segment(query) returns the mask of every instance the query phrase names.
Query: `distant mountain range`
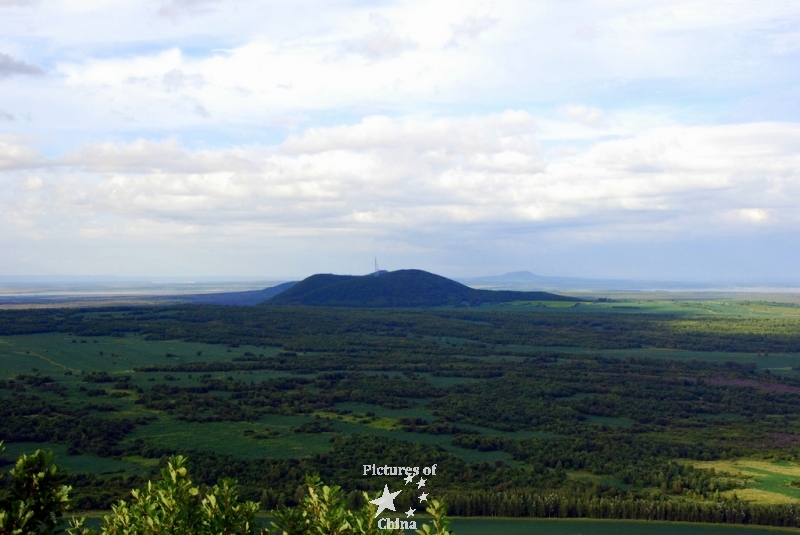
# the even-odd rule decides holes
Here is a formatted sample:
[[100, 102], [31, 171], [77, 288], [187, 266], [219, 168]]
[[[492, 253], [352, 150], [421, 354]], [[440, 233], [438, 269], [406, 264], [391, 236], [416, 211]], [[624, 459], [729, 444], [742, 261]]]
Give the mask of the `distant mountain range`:
[[459, 282], [474, 288], [497, 290], [526, 290], [530, 289], [545, 290], [608, 290], [631, 291], [654, 290], [699, 289], [710, 287], [707, 283], [636, 280], [608, 279], [596, 279], [572, 277], [554, 277], [537, 275], [528, 271], [518, 271], [502, 275], [470, 278], [459, 278]]
[[387, 272], [376, 275], [354, 276], [323, 274], [313, 275], [266, 301], [267, 305], [296, 305], [385, 308], [392, 307], [413, 307], [450, 306], [465, 304], [473, 305], [519, 301], [578, 301], [574, 298], [536, 291], [497, 291], [474, 289], [453, 280], [424, 271], [411, 269]]
[[381, 271], [378, 275], [354, 276], [317, 274], [298, 282], [291, 282], [257, 291], [192, 295], [192, 303], [251, 306], [262, 303], [280, 305], [290, 304], [316, 306], [367, 307], [417, 307], [506, 302], [524, 300], [574, 300], [551, 291], [626, 291], [696, 289], [706, 289], [706, 284], [697, 283], [540, 276], [528, 271], [513, 272], [502, 275], [453, 280], [424, 271], [413, 270]]
[[[517, 300], [573, 300], [551, 292], [563, 292], [595, 295], [607, 292], [670, 292], [679, 291], [709, 293], [775, 294], [781, 292], [798, 293], [800, 289], [796, 284], [715, 284], [706, 283], [540, 276], [525, 270], [501, 275], [460, 279], [456, 281], [419, 270], [401, 270], [393, 272], [382, 271], [363, 276], [315, 275], [299, 282], [287, 282], [264, 288], [245, 279], [226, 281], [196, 279], [190, 280], [168, 279], [161, 281], [107, 277], [0, 277], [0, 307], [33, 305], [48, 306], [103, 306], [129, 304], [140, 306], [159, 304], [166, 305], [185, 303], [217, 305], [253, 306], [268, 302], [275, 304], [302, 304], [326, 306], [403, 307], [506, 302]], [[269, 300], [282, 294], [281, 299]]]
[[169, 284], [163, 287], [150, 285], [127, 288], [118, 284], [105, 284], [83, 287], [79, 284], [54, 286], [35, 293], [19, 291], [0, 297], [0, 305], [22, 305], [26, 304], [51, 305], [67, 303], [89, 306], [130, 303], [139, 304], [170, 304], [187, 303], [203, 305], [255, 306], [260, 304], [356, 307], [423, 307], [506, 302], [519, 300], [570, 301], [575, 299], [545, 292], [533, 291], [494, 291], [471, 288], [453, 280], [424, 271], [413, 270], [385, 271], [361, 276], [317, 274], [300, 281], [287, 282], [262, 289], [235, 291], [207, 291], [200, 293], [185, 293], [185, 284]]

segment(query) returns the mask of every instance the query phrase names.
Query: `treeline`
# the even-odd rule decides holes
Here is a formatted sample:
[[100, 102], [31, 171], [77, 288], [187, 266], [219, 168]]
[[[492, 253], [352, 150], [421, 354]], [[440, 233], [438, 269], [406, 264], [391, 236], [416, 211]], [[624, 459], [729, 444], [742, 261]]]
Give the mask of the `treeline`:
[[[478, 490], [437, 493], [447, 505], [432, 499], [427, 511], [431, 516], [431, 523], [419, 532], [434, 535], [450, 535], [448, 515], [547, 518], [587, 518], [617, 520], [638, 520], [772, 526], [791, 528], [800, 528], [800, 505], [763, 505], [716, 497], [710, 501], [650, 499], [630, 495], [594, 497], [566, 494], [562, 491], [541, 493], [523, 489], [494, 491]], [[156, 481], [141, 482], [128, 500], [114, 503], [111, 513], [104, 518], [100, 532], [84, 527], [84, 519], [74, 519], [67, 531], [71, 535], [95, 535], [125, 532], [170, 534], [189, 533], [204, 535], [266, 533], [254, 522], [259, 503], [241, 499], [236, 480], [221, 479], [211, 485], [196, 485], [189, 477], [187, 460], [181, 456], [172, 456]], [[0, 532], [27, 535], [59, 532], [72, 497], [65, 472], [54, 464], [52, 454], [37, 450], [33, 455], [20, 457], [8, 474], [3, 474], [0, 490]], [[377, 535], [382, 532], [370, 494], [363, 492], [346, 493], [339, 486], [325, 487], [318, 476], [307, 476], [295, 491], [294, 502], [290, 507], [273, 508], [271, 515], [278, 532], [295, 534], [330, 533], [361, 535]], [[395, 506], [405, 507], [404, 500], [397, 498]], [[127, 479], [126, 484], [138, 483], [133, 479]]]
[[96, 405], [89, 405], [75, 408], [61, 404], [49, 403], [36, 395], [16, 394], [2, 398], [0, 405], [0, 441], [13, 442], [47, 442], [67, 444], [69, 453], [93, 453], [101, 456], [112, 457], [123, 453], [119, 443], [136, 425], [146, 424], [147, 418], [134, 419], [102, 416], [97, 412], [113, 412], [114, 408], [110, 407], [103, 411], [96, 410], [103, 408]]
[[126, 332], [142, 333], [154, 339], [181, 339], [209, 343], [238, 343], [259, 346], [279, 346], [291, 351], [326, 351], [347, 350], [350, 343], [366, 341], [366, 336], [379, 336], [407, 346], [420, 346], [423, 337], [447, 336], [471, 340], [490, 349], [492, 345], [523, 345], [556, 346], [569, 339], [571, 345], [599, 349], [623, 349], [645, 347], [673, 348], [697, 351], [762, 352], [800, 352], [800, 322], [794, 318], [755, 318], [597, 313], [578, 306], [572, 309], [515, 312], [477, 311], [335, 309], [315, 307], [225, 307], [186, 305], [142, 309], [120, 308], [100, 314], [79, 310], [20, 310], [0, 311], [0, 335], [55, 332], [72, 333], [78, 336], [119, 335]]
[[[634, 435], [618, 429], [609, 429], [604, 432], [596, 429], [589, 429], [570, 437], [560, 436], [548, 438], [509, 438], [495, 435], [473, 434], [455, 436], [452, 443], [459, 447], [481, 451], [506, 451], [515, 459], [532, 466], [585, 471], [595, 475], [611, 475], [640, 488], [661, 485], [666, 477], [670, 490], [673, 484], [667, 475], [676, 467], [683, 471], [687, 465], [667, 461], [673, 459], [716, 460], [752, 453], [754, 449], [735, 444], [714, 444], [678, 442], [659, 437]], [[715, 491], [714, 487], [706, 489], [695, 484], [690, 487], [700, 492], [704, 490]], [[698, 472], [692, 475], [695, 480], [702, 472]]]
[[543, 493], [515, 490], [504, 492], [469, 491], [465, 492], [445, 492], [442, 497], [448, 504], [450, 513], [456, 516], [490, 516], [544, 518], [587, 518], [617, 520], [638, 520], [775, 526], [796, 528], [800, 527], [800, 504], [768, 505], [744, 502], [736, 499], [702, 502], [691, 500], [654, 500], [625, 497], [590, 497], [568, 496], [557, 493]]
[[[190, 461], [191, 468], [201, 482], [210, 484], [222, 477], [233, 477], [239, 480], [243, 497], [260, 502], [264, 508], [295, 504], [295, 490], [307, 473], [318, 474], [327, 480], [335, 481], [355, 497], [362, 490], [377, 491], [392, 480], [379, 477], [364, 478], [359, 471], [365, 459], [385, 459], [399, 466], [423, 466], [438, 465], [437, 476], [430, 483], [437, 491], [478, 496], [522, 490], [532, 495], [557, 494], [561, 497], [588, 500], [593, 498], [649, 500], [661, 501], [666, 500], [720, 501], [719, 493], [740, 488], [741, 484], [727, 474], [695, 469], [690, 462], [681, 463], [656, 457], [636, 462], [633, 466], [620, 455], [605, 465], [584, 468], [592, 475], [583, 479], [569, 478], [556, 449], [551, 449], [545, 454], [554, 456], [522, 466], [514, 466], [505, 463], [467, 462], [447, 452], [428, 445], [365, 435], [342, 435], [335, 438], [330, 452], [301, 459], [248, 460], [210, 452], [193, 452]], [[172, 451], [148, 450], [145, 441], [137, 441], [142, 448], [139, 453], [145, 456], [167, 457]], [[602, 481], [606, 477], [616, 477], [633, 489], [627, 492]], [[489, 509], [479, 515], [505, 516], [502, 508]], [[613, 441], [609, 441], [606, 446], [613, 447]]]
[[[293, 506], [298, 503], [297, 490], [308, 474], [315, 474], [327, 481], [335, 481], [357, 506], [361, 491], [378, 492], [387, 484], [397, 483], [393, 478], [377, 477], [363, 478], [362, 465], [367, 462], [381, 462], [402, 466], [430, 466], [437, 463], [437, 476], [428, 482], [438, 492], [448, 488], [474, 490], [486, 488], [496, 490], [512, 487], [550, 489], [557, 489], [567, 481], [566, 475], [542, 468], [532, 470], [508, 465], [466, 461], [450, 453], [430, 445], [367, 435], [340, 435], [335, 437], [329, 452], [298, 459], [245, 459], [213, 452], [193, 451], [189, 457], [188, 465], [198, 482], [209, 485], [221, 478], [234, 478], [238, 480], [241, 494], [244, 498], [260, 502], [264, 510], [282, 506]], [[146, 441], [137, 439], [131, 446], [130, 452], [153, 458], [166, 458], [175, 451], [151, 448]], [[406, 509], [412, 504], [402, 493], [396, 502]], [[583, 489], [585, 485], [576, 481], [577, 486]]]

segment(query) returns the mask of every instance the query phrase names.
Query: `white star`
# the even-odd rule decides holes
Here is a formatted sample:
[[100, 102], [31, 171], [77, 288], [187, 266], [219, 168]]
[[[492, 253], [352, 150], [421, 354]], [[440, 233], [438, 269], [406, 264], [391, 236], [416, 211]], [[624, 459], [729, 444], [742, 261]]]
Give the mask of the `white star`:
[[388, 509], [392, 511], [396, 511], [395, 506], [393, 501], [396, 496], [403, 491], [399, 491], [392, 493], [390, 492], [386, 484], [383, 493], [379, 498], [369, 501], [378, 506], [378, 510], [375, 516], [376, 519], [384, 510], [384, 509]]
[[409, 474], [405, 479], [405, 484], [411, 483], [413, 480], [414, 476], [411, 474]]
[[418, 488], [425, 486], [426, 480], [421, 478], [418, 482]]
[[405, 514], [408, 516], [406, 517], [410, 517], [414, 516], [415, 510], [416, 509], [410, 508], [409, 509]]
[[427, 498], [428, 494], [424, 492], [419, 496], [419, 500], [422, 502], [423, 501], [427, 501]]

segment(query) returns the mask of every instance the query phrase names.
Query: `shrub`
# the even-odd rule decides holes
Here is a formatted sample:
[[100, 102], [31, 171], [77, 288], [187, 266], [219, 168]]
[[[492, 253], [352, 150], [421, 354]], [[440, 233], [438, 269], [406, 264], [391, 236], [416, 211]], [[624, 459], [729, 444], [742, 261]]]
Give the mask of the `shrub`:
[[[347, 499], [339, 486], [324, 486], [318, 477], [307, 477], [306, 482], [307, 492], [299, 505], [292, 508], [282, 508], [271, 512], [275, 520], [272, 525], [279, 535], [382, 535], [389, 533], [400, 535], [405, 533], [401, 530], [380, 529], [376, 518], [377, 506], [371, 503], [367, 492], [363, 493], [365, 505], [357, 510], [347, 509]], [[446, 516], [446, 508], [439, 501], [433, 500], [426, 510], [432, 517], [432, 524], [423, 524], [417, 533], [421, 535], [454, 535], [449, 529], [450, 520]]]
[[162, 470], [162, 479], [155, 483], [149, 481], [145, 488], [133, 491], [130, 503], [123, 500], [113, 506], [111, 514], [104, 517], [100, 532], [84, 527], [84, 519], [74, 520], [68, 532], [72, 535], [242, 535], [265, 533], [254, 525], [254, 518], [259, 506], [254, 502], [239, 502], [234, 481], [225, 479], [203, 492], [191, 482], [185, 467], [186, 459], [180, 455], [169, 458], [168, 466]]
[[[240, 502], [234, 481], [226, 479], [207, 489], [196, 487], [188, 476], [185, 457], [173, 456], [161, 473], [161, 480], [148, 483], [144, 488], [131, 491], [131, 501], [122, 500], [112, 507], [112, 513], [104, 517], [100, 531], [85, 527], [85, 518], [71, 520], [68, 535], [247, 535], [266, 534], [270, 531], [259, 527], [254, 522], [259, 505], [250, 501]], [[54, 535], [61, 531], [63, 513], [67, 510], [70, 487], [64, 485], [65, 472], [54, 464], [52, 453], [37, 450], [32, 456], [22, 455], [9, 473], [8, 484], [0, 492], [0, 535]], [[280, 509], [272, 512], [274, 529], [281, 535], [383, 535], [388, 532], [398, 535], [403, 531], [380, 529], [376, 515], [377, 507], [369, 501], [368, 493], [363, 493], [363, 506], [354, 510], [348, 507], [348, 499], [338, 486], [324, 486], [318, 477], [307, 477], [306, 493], [297, 507]], [[420, 535], [452, 535], [444, 506], [433, 499], [427, 510], [433, 521], [416, 532]]]
[[[53, 456], [51, 452], [38, 450], [31, 455], [22, 455], [10, 471], [5, 482], [4, 488], [0, 489], [0, 535], [48, 535], [57, 533], [68, 504], [68, 494], [70, 487], [63, 485], [66, 473], [53, 463]], [[4, 449], [0, 442], [0, 453]]]

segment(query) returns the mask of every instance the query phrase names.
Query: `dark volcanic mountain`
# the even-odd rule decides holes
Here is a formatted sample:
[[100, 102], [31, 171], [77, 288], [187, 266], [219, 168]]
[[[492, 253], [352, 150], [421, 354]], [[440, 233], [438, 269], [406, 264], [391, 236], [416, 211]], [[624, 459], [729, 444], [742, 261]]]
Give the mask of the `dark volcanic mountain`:
[[276, 305], [294, 305], [384, 308], [393, 307], [411, 307], [452, 306], [464, 304], [477, 305], [484, 303], [498, 303], [516, 301], [578, 301], [576, 299], [545, 292], [536, 292], [476, 290], [444, 277], [420, 270], [399, 270], [378, 275], [352, 276], [321, 274], [311, 276], [268, 300], [265, 304]]

